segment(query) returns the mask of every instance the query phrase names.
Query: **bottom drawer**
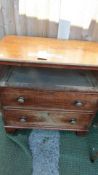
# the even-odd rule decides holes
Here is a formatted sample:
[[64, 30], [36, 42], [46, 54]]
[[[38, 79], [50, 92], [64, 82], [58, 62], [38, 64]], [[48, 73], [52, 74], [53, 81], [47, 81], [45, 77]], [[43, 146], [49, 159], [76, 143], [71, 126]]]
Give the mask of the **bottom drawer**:
[[17, 128], [47, 128], [51, 129], [66, 130], [71, 130], [75, 131], [80, 130], [78, 131], [84, 130], [82, 131], [87, 130], [90, 125], [93, 118], [94, 114], [90, 113], [82, 113], [70, 112], [52, 111], [33, 110], [27, 110], [11, 109], [8, 109], [4, 110], [4, 118], [5, 126], [9, 126]]

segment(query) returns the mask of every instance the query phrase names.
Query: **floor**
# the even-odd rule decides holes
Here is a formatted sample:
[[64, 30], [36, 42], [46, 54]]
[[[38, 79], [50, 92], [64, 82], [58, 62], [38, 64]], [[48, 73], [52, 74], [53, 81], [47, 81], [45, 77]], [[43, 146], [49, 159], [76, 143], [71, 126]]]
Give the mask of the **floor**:
[[[96, 163], [91, 163], [89, 159], [89, 152], [94, 146], [95, 150], [98, 150], [98, 127], [91, 128], [89, 134], [84, 137], [79, 137], [74, 134], [75, 133], [69, 132], [63, 132], [65, 131], [57, 132], [44, 131], [32, 130], [33, 131], [27, 130], [18, 131], [14, 134], [6, 134], [4, 128], [3, 129], [2, 115], [0, 118], [0, 175], [13, 175], [13, 171], [15, 175], [39, 175], [40, 170], [41, 171], [41, 175], [51, 175], [56, 173], [58, 175], [97, 175], [98, 173], [98, 159], [94, 162]], [[41, 132], [42, 134], [40, 138], [40, 142], [39, 144], [36, 138], [36, 134], [40, 136]], [[42, 163], [46, 165], [48, 166], [43, 166], [43, 172], [41, 167]], [[94, 122], [96, 123], [98, 121], [98, 117], [97, 116]], [[43, 160], [43, 161], [38, 162], [38, 164], [36, 164], [36, 160]], [[57, 134], [56, 135], [55, 139], [52, 138], [53, 134]], [[36, 165], [38, 166], [39, 165], [38, 171], [36, 171]], [[36, 149], [32, 149], [35, 148], [33, 144], [37, 144]], [[46, 146], [44, 146], [48, 144], [48, 150]], [[51, 171], [47, 168], [51, 167]], [[53, 172], [52, 170], [54, 167], [55, 171]], [[43, 150], [40, 155], [40, 150]], [[49, 163], [50, 160], [50, 163], [52, 159], [52, 164]], [[49, 162], [47, 164], [43, 163], [45, 162]], [[43, 134], [44, 133], [45, 137], [44, 139]], [[56, 145], [56, 148], [53, 146]], [[38, 158], [38, 153], [39, 155], [39, 159]], [[47, 135], [48, 133], [48, 137], [46, 137]], [[50, 152], [47, 151], [49, 150]]]

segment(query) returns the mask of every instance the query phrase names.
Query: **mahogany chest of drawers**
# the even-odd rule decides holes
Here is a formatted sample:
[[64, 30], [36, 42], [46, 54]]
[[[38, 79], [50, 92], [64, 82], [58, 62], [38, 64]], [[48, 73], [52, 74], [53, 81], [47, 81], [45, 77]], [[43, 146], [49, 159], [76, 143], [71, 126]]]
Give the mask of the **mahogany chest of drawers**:
[[97, 73], [98, 69], [98, 44], [93, 42], [73, 41], [63, 41], [54, 39], [40, 38], [27, 37], [7, 36], [0, 43], [0, 96], [1, 110], [3, 115], [4, 125], [6, 131], [10, 132], [16, 129], [25, 128], [33, 128], [50, 129], [67, 130], [79, 132], [87, 132], [95, 116], [98, 109], [98, 77]]

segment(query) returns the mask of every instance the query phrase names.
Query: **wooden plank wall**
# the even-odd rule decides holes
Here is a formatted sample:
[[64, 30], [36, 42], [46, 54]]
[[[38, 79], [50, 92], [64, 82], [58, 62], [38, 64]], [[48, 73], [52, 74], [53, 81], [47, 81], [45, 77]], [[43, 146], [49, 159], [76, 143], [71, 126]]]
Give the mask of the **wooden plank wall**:
[[[89, 29], [84, 29], [81, 27], [76, 26], [72, 26], [70, 23], [70, 21], [64, 20], [66, 21], [59, 20], [60, 12], [60, 6], [61, 0], [55, 0], [55, 5], [54, 2], [53, 4], [54, 0], [43, 0], [47, 8], [48, 9], [51, 11], [47, 12], [47, 11], [45, 12], [50, 14], [49, 18], [51, 17], [51, 13], [55, 7], [55, 11], [56, 19], [58, 19], [58, 21], [54, 22], [48, 19], [39, 19], [35, 17], [26, 15], [26, 12], [29, 11], [30, 5], [27, 5], [27, 3], [34, 3], [35, 0], [0, 0], [0, 38], [1, 38], [5, 35], [9, 35], [7, 34], [14, 35], [12, 34], [19, 35], [39, 36], [50, 37], [57, 37], [62, 38], [63, 32], [64, 34], [64, 38], [67, 39], [72, 39], [87, 40], [98, 41], [98, 25], [95, 20], [91, 20], [91, 22], [88, 28]], [[19, 12], [19, 3], [23, 4], [22, 8], [21, 6], [22, 13]], [[39, 4], [40, 9], [41, 8], [41, 4]], [[37, 0], [36, 0], [35, 5], [36, 5]]]

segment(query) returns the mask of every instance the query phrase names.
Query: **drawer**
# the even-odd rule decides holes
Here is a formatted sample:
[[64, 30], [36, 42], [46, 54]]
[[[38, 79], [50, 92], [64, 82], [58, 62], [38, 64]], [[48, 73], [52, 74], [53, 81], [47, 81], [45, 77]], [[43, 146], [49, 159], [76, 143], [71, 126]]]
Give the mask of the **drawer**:
[[37, 110], [39, 111], [33, 110], [25, 110], [7, 109], [5, 110], [4, 111], [4, 116], [5, 126], [13, 126], [17, 128], [49, 128], [63, 130], [83, 130], [87, 130], [87, 129], [91, 123], [91, 122], [93, 118], [94, 114], [90, 113], [83, 113], [69, 112], [65, 112], [57, 111], [59, 112], [53, 111], [47, 111]]
[[29, 90], [23, 89], [4, 89], [1, 94], [2, 94], [1, 97], [2, 104], [3, 106], [22, 107], [38, 107], [54, 108], [69, 110], [87, 110], [91, 111], [97, 109], [98, 107], [98, 94], [96, 93], [97, 94], [91, 93], [93, 94], [82, 92], [76, 92], [62, 91], [58, 91], [42, 90], [44, 91], [38, 90], [33, 90], [27, 89]]

